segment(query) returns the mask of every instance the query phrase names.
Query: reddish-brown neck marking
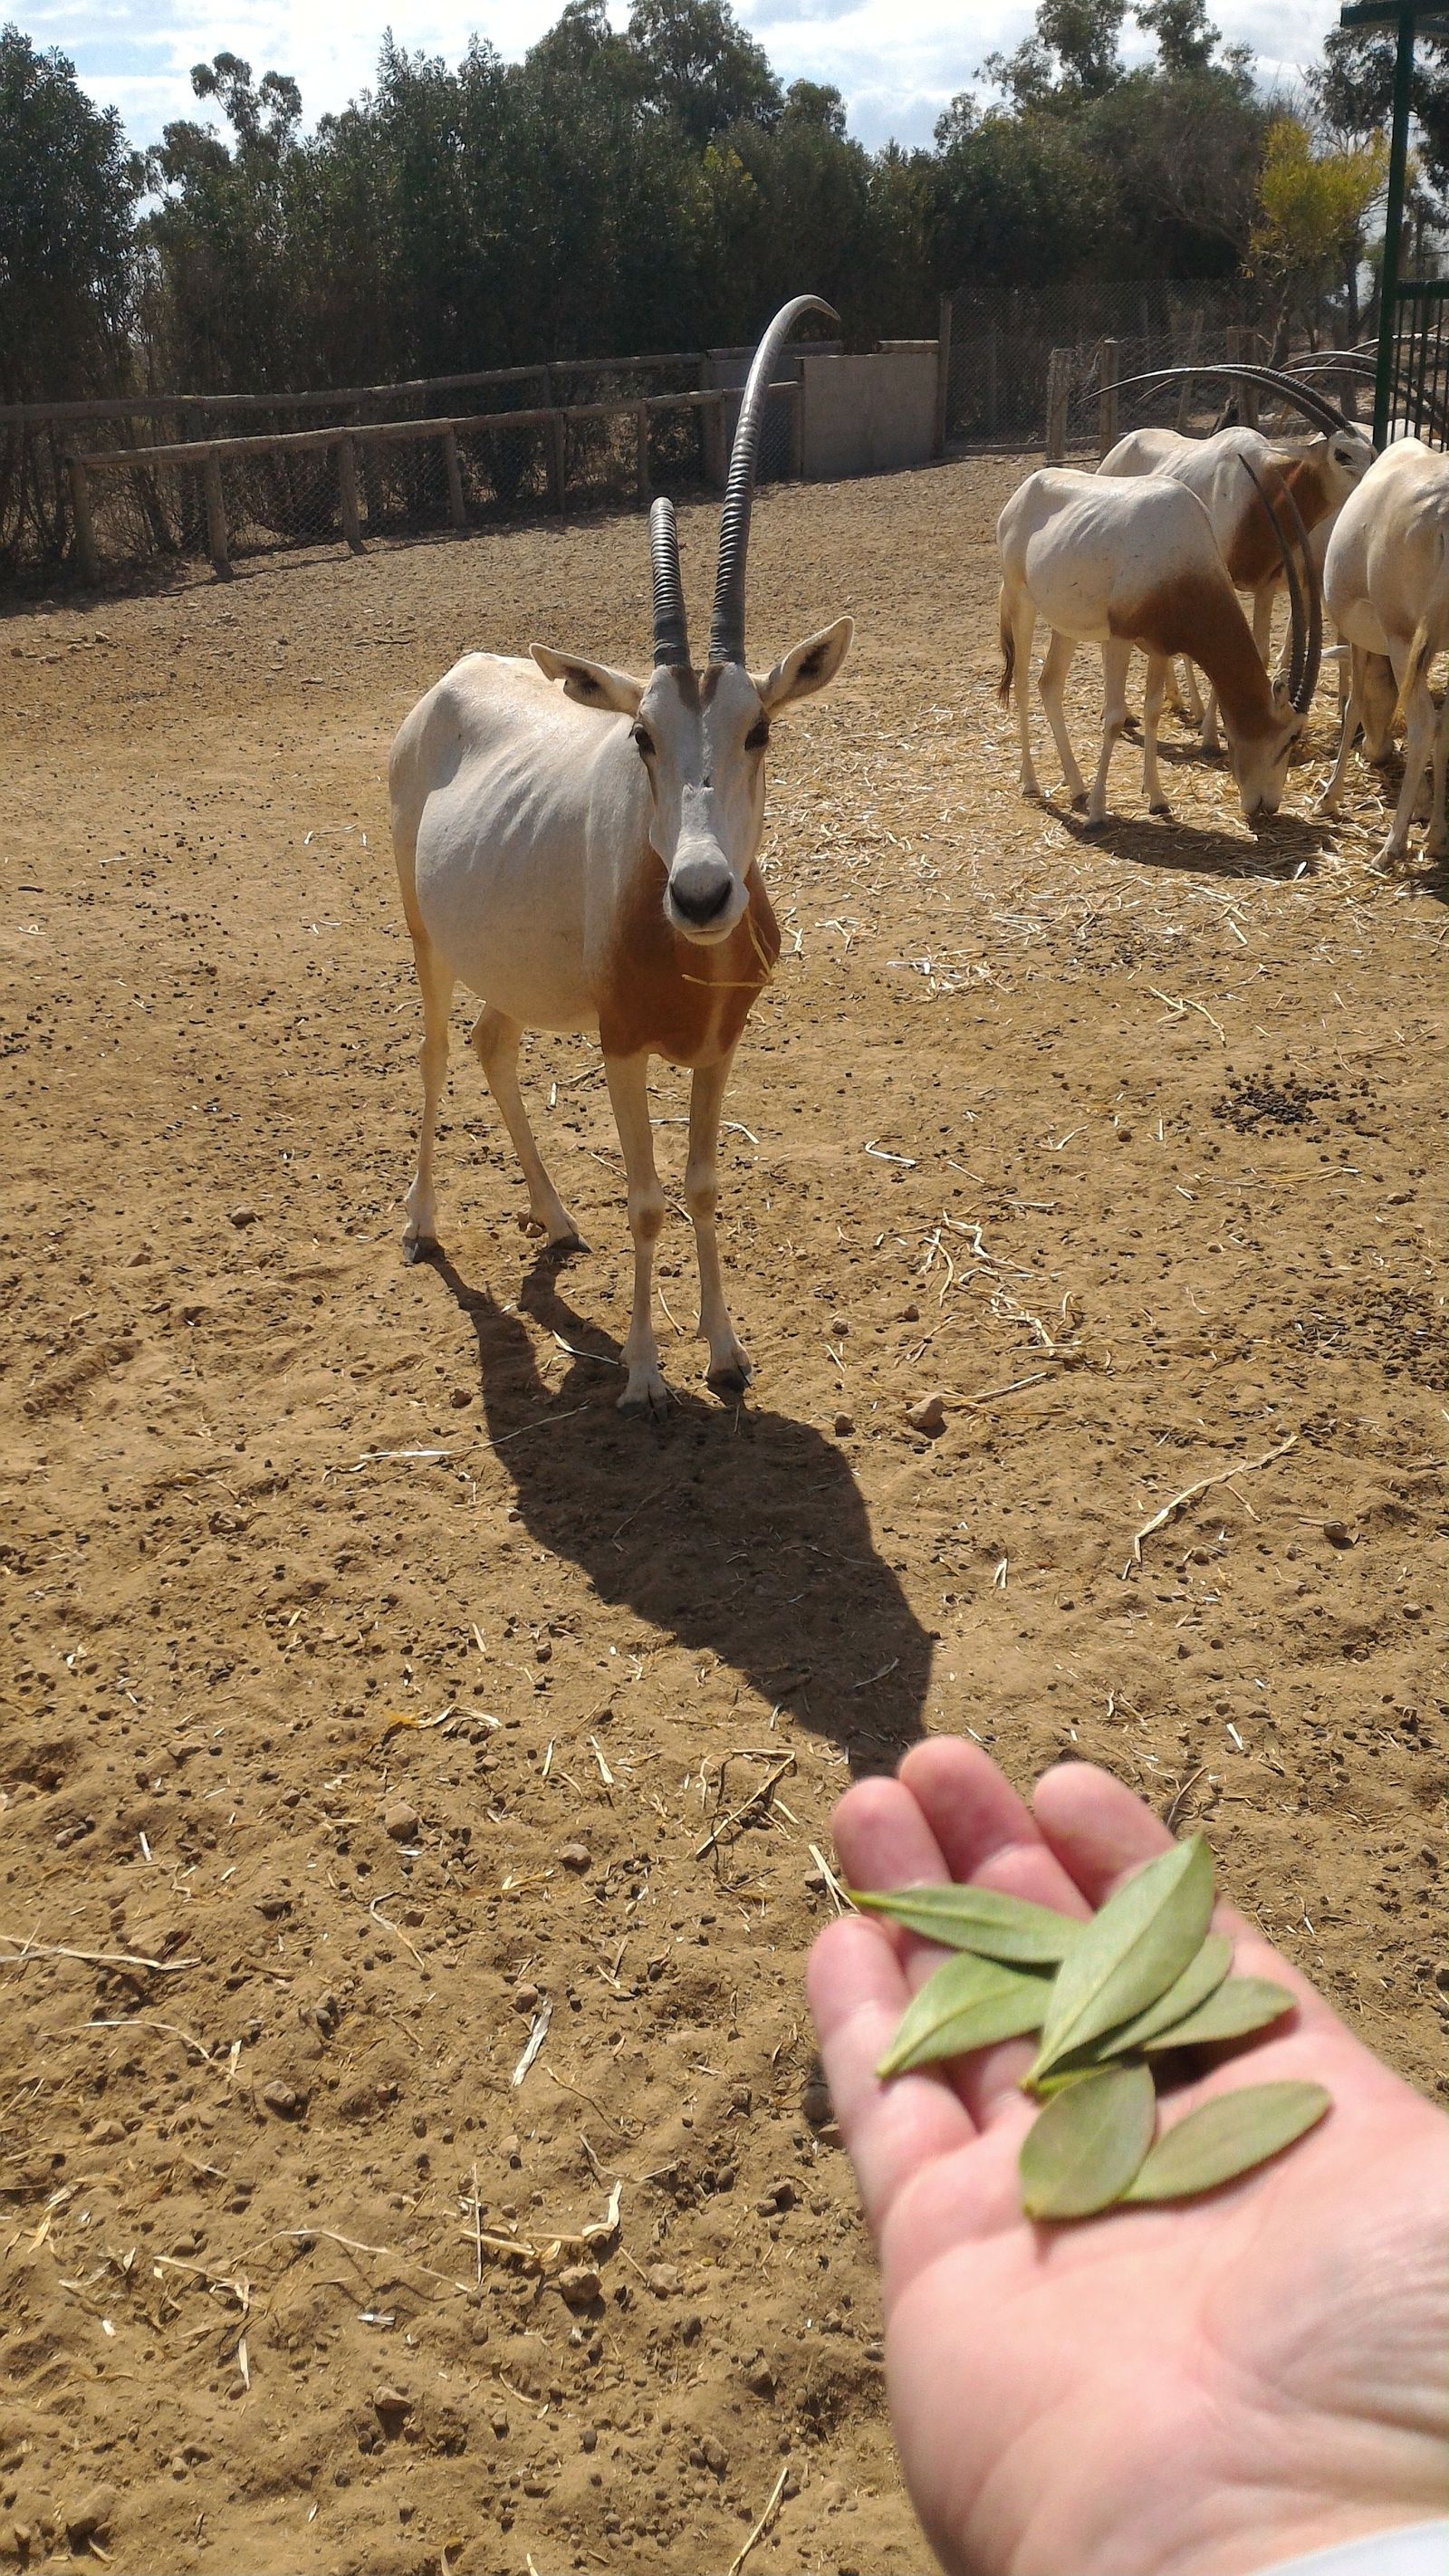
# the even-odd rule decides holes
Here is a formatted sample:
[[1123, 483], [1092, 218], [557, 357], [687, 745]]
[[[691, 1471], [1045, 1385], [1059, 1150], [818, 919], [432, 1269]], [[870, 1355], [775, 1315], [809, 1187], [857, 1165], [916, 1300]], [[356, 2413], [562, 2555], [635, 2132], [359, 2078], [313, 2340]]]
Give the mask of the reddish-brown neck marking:
[[609, 953], [604, 989], [599, 995], [600, 1037], [605, 1056], [629, 1056], [648, 1050], [686, 1068], [719, 1061], [735, 1046], [750, 1008], [780, 952], [779, 930], [756, 864], [748, 872], [748, 908], [728, 939], [712, 946], [699, 945], [676, 932], [663, 914], [664, 871], [656, 853], [645, 848], [631, 877]]
[[1228, 577], [1193, 573], [1146, 595], [1128, 611], [1114, 611], [1110, 621], [1112, 634], [1148, 653], [1168, 657], [1185, 654], [1203, 670], [1216, 691], [1230, 737], [1247, 742], [1267, 735], [1276, 724], [1270, 682]]
[[[1241, 514], [1227, 558], [1228, 570], [1236, 589], [1253, 591], [1282, 573], [1282, 556], [1266, 511], [1257, 495], [1251, 493], [1252, 505]], [[1311, 528], [1326, 514], [1331, 502], [1321, 465], [1312, 458], [1297, 458], [1286, 461], [1280, 468], [1281, 479], [1295, 501], [1306, 530]]]

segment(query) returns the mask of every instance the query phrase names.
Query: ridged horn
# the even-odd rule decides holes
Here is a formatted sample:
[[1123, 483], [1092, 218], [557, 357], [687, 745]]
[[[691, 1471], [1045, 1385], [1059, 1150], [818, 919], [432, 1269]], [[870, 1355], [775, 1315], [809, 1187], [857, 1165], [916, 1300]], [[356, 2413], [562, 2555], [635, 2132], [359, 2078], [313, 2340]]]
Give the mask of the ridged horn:
[[1339, 433], [1362, 438], [1365, 434], [1361, 426], [1350, 422], [1340, 408], [1301, 379], [1255, 363], [1216, 363], [1194, 366], [1180, 365], [1120, 380], [1118, 391], [1130, 386], [1163, 385], [1188, 379], [1222, 379], [1253, 382], [1277, 394], [1279, 398], [1329, 434]]
[[661, 496], [652, 503], [649, 525], [652, 570], [654, 638], [653, 655], [655, 667], [689, 668], [690, 660], [685, 603], [682, 589], [674, 508], [670, 500]]
[[[1298, 715], [1305, 715], [1311, 704], [1320, 669], [1322, 646], [1322, 599], [1304, 525], [1291, 488], [1278, 476], [1276, 500], [1246, 456], [1238, 459], [1253, 484], [1268, 515], [1281, 554], [1289, 596], [1291, 637], [1288, 691], [1290, 701]], [[1307, 585], [1307, 601], [1293, 558], [1296, 545]], [[1286, 528], [1279, 515], [1277, 499], [1286, 505], [1290, 526]]]
[[746, 563], [759, 442], [766, 398], [780, 352], [798, 323], [808, 314], [817, 313], [833, 324], [840, 318], [822, 299], [808, 294], [793, 299], [778, 312], [758, 344], [741, 401], [721, 515], [719, 557], [709, 643], [710, 663], [743, 663], [745, 656], [744, 629]]

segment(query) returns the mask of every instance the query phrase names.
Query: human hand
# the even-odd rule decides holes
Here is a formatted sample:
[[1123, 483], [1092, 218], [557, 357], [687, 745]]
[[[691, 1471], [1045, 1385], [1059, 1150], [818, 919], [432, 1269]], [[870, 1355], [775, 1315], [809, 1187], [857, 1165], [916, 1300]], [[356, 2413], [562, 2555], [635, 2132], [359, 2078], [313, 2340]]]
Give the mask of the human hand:
[[[1353, 2037], [1313, 1989], [1241, 1917], [1219, 1904], [1213, 1923], [1235, 1937], [1234, 1970], [1288, 1984], [1298, 2009], [1284, 2029], [1171, 2096], [1172, 2115], [1242, 2083], [1293, 2077], [1324, 2083], [1334, 2099], [1327, 2118], [1279, 2160], [1197, 2201], [1112, 2211], [1076, 2226], [1035, 2226], [1022, 2216], [1016, 2155], [1036, 2110], [1017, 2089], [1033, 2048], [1020, 2041], [882, 2085], [873, 2073], [907, 2001], [944, 1954], [876, 1919], [841, 1918], [817, 1938], [808, 1981], [827, 2079], [881, 2257], [890, 2401], [907, 2486], [932, 2545], [951, 2576], [1228, 2576], [1444, 2511], [1446, 2151], [1445, 2119]], [[1030, 1812], [981, 1750], [939, 1738], [912, 1749], [895, 1779], [859, 1783], [835, 1809], [835, 1841], [850, 1882], [870, 1889], [971, 1880], [1081, 1917], [1172, 1839], [1148, 1808], [1106, 1772], [1075, 1762], [1045, 1774]]]

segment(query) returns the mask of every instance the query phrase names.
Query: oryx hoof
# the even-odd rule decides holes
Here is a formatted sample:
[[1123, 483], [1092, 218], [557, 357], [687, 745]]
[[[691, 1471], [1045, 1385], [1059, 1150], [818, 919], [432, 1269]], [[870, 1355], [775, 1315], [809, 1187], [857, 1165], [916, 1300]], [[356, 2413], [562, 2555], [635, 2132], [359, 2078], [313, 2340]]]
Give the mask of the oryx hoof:
[[669, 1402], [668, 1390], [661, 1376], [657, 1373], [637, 1381], [631, 1380], [618, 1400], [617, 1409], [632, 1418], [662, 1422], [668, 1412]]
[[441, 1244], [436, 1236], [422, 1233], [414, 1234], [405, 1233], [402, 1239], [402, 1254], [406, 1266], [414, 1266], [421, 1260], [429, 1259], [441, 1251]]
[[708, 1370], [706, 1383], [713, 1392], [722, 1398], [743, 1396], [747, 1391], [752, 1373], [749, 1362], [742, 1353], [733, 1359]]
[[586, 1254], [590, 1248], [583, 1237], [575, 1229], [565, 1233], [550, 1236], [546, 1247], [548, 1251], [560, 1254]]
[[1158, 817], [1170, 817], [1171, 809], [1167, 801], [1158, 801], [1149, 805], [1149, 814]]
[[1085, 812], [1088, 805], [1088, 795], [1086, 790], [1082, 789], [1072, 796], [1070, 806], [1072, 812]]

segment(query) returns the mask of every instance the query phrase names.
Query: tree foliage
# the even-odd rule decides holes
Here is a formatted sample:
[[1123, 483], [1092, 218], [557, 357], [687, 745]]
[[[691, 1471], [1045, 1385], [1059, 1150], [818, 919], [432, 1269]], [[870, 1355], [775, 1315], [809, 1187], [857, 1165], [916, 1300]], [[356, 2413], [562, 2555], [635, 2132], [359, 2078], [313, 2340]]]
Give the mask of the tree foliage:
[[[295, 82], [224, 51], [192, 72], [197, 114], [171, 123], [144, 166], [79, 89], [69, 64], [10, 29], [0, 36], [0, 387], [53, 394], [138, 381], [216, 392], [384, 381], [558, 358], [746, 341], [782, 299], [806, 284], [836, 303], [851, 341], [930, 330], [938, 291], [1124, 278], [1232, 276], [1249, 254], [1310, 281], [1322, 266], [1298, 251], [1290, 163], [1274, 159], [1259, 202], [1268, 118], [1242, 53], [1222, 47], [1203, 0], [1129, 0], [1151, 59], [1124, 63], [1128, 0], [1040, 0], [1033, 35], [983, 68], [993, 91], [961, 93], [937, 125], [934, 150], [866, 150], [850, 136], [840, 92], [810, 79], [785, 88], [726, 0], [637, 0], [620, 28], [602, 0], [565, 0], [553, 24], [517, 63], [476, 38], [456, 66], [386, 39], [371, 88], [309, 130]], [[1330, 186], [1333, 152], [1367, 149], [1354, 120], [1379, 116], [1380, 48], [1328, 44], [1313, 113], [1344, 131], [1309, 153], [1308, 193]], [[1449, 171], [1449, 86], [1446, 90], [1442, 161]], [[1331, 258], [1352, 256], [1340, 226]]]
[[73, 65], [58, 51], [40, 53], [15, 26], [0, 27], [0, 399], [11, 401], [83, 396], [108, 390], [124, 357], [134, 289], [133, 215], [145, 181], [139, 157], [128, 150], [117, 114], [96, 110], [76, 83]]

